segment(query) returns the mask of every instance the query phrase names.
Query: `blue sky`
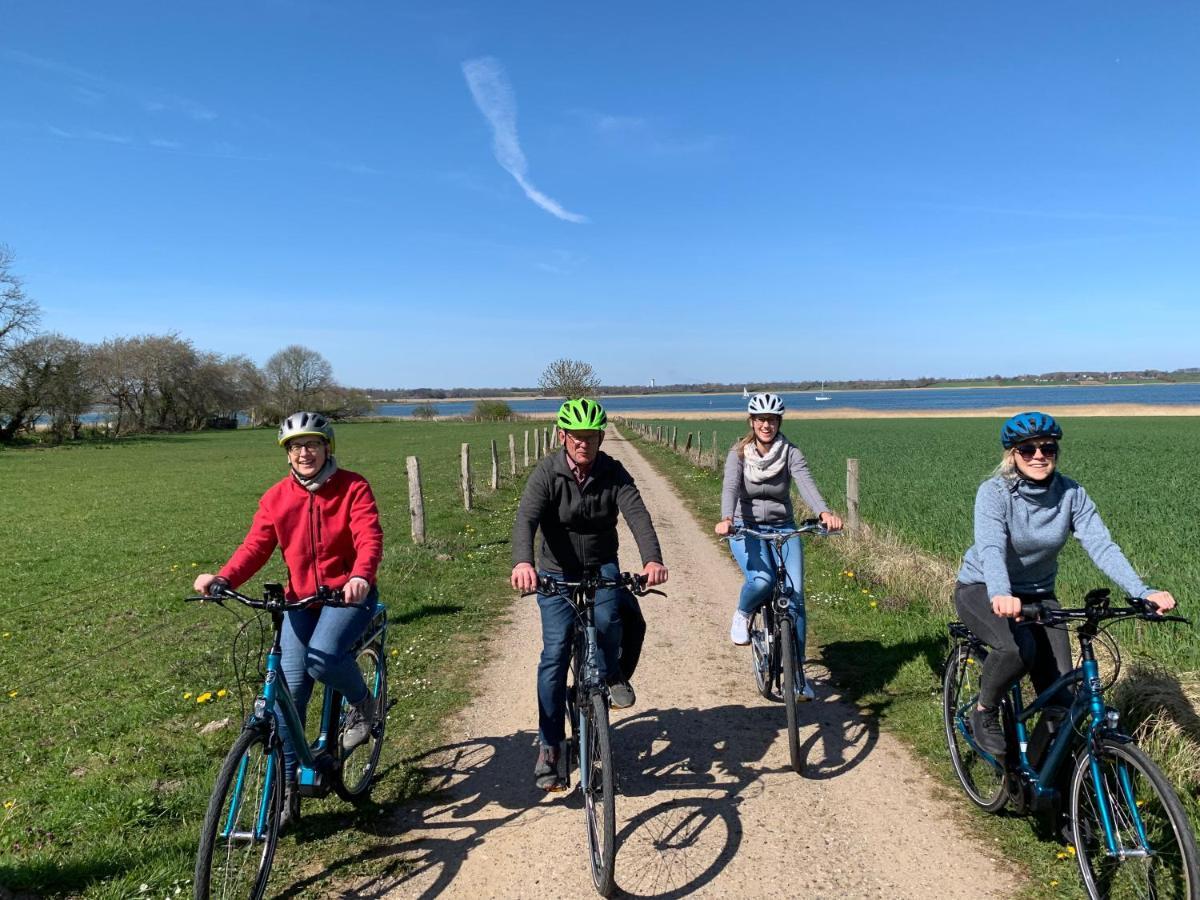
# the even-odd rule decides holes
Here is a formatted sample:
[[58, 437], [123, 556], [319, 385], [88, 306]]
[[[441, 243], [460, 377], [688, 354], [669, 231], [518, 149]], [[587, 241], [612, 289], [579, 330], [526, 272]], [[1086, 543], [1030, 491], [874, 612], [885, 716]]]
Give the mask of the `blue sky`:
[[564, 355], [589, 360], [607, 384], [983, 374], [1054, 370], [1200, 366], [1200, 116], [1200, 7], [1187, 3], [686, 3], [438, 2], [0, 3], [0, 232], [50, 328], [85, 340], [175, 330], [203, 348], [263, 359], [294, 341], [322, 350], [343, 383], [374, 386], [530, 386], [548, 360]]

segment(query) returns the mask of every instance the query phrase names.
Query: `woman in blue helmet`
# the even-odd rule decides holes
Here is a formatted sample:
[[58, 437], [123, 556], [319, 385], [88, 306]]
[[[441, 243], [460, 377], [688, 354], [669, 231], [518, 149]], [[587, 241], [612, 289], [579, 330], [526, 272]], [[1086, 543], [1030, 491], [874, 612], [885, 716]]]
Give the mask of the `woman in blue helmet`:
[[978, 745], [995, 756], [1004, 753], [1005, 741], [997, 710], [1004, 691], [1018, 678], [1030, 674], [1039, 693], [1072, 665], [1068, 632], [1036, 626], [1016, 627], [1022, 603], [1037, 602], [1056, 608], [1055, 588], [1059, 553], [1072, 533], [1098, 567], [1130, 595], [1148, 600], [1164, 612], [1176, 605], [1171, 593], [1148, 587], [1112, 539], [1089, 496], [1078, 483], [1056, 471], [1062, 429], [1050, 414], [1033, 411], [1018, 414], [1005, 421], [1000, 433], [1004, 454], [995, 473], [978, 488], [974, 512], [975, 543], [967, 550], [956, 581], [955, 606], [964, 623], [991, 648], [982, 669], [979, 703], [972, 717], [972, 728]]

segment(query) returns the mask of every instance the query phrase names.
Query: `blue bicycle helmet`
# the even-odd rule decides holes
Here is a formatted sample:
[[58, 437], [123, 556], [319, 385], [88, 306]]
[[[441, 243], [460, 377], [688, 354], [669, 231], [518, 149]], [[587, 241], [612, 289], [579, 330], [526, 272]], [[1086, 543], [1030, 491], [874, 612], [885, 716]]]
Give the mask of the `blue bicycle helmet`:
[[1004, 423], [1001, 430], [1001, 442], [1004, 449], [1010, 449], [1018, 444], [1031, 439], [1042, 437], [1052, 438], [1058, 440], [1062, 438], [1064, 432], [1052, 416], [1038, 411], [1026, 411], [1013, 416]]

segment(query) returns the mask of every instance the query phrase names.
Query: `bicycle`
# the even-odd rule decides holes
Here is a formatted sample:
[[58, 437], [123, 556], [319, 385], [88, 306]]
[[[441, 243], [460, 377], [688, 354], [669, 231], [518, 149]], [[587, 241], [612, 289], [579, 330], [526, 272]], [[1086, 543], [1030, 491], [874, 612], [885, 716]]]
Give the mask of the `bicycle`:
[[615, 890], [615, 769], [612, 759], [609, 723], [608, 689], [600, 675], [599, 662], [600, 652], [594, 618], [595, 591], [605, 588], [627, 589], [637, 597], [651, 593], [666, 596], [664, 592], [646, 587], [645, 576], [622, 572], [617, 579], [606, 578], [591, 570], [574, 582], [540, 574], [537, 590], [524, 595], [540, 594], [565, 597], [575, 608], [576, 620], [570, 669], [571, 679], [567, 689], [566, 718], [570, 730], [559, 758], [559, 791], [569, 790], [572, 761], [577, 764], [588, 838], [589, 860], [594, 885], [600, 896], [611, 897]]
[[800, 749], [798, 704], [802, 699], [805, 682], [795, 629], [795, 621], [790, 604], [798, 586], [792, 585], [783, 560], [783, 545], [805, 534], [827, 536], [840, 533], [828, 530], [818, 519], [807, 519], [792, 532], [760, 532], [740, 525], [725, 540], [734, 540], [748, 535], [761, 539], [768, 548], [776, 568], [771, 597], [750, 617], [749, 630], [753, 672], [758, 691], [766, 699], [785, 704], [791, 768], [798, 774], [802, 773], [803, 762]]
[[202, 825], [194, 877], [196, 899], [247, 897], [258, 900], [266, 891], [277, 842], [283, 808], [285, 774], [282, 738], [276, 716], [281, 714], [292, 737], [297, 760], [297, 786], [300, 797], [322, 797], [332, 790], [348, 802], [361, 803], [368, 797], [383, 744], [387, 713], [386, 610], [382, 602], [352, 651], [375, 699], [375, 718], [367, 741], [347, 752], [342, 749], [341, 735], [350, 707], [336, 691], [325, 690], [318, 737], [311, 746], [304, 740], [300, 717], [281, 670], [281, 636], [285, 611], [323, 604], [329, 606], [362, 606], [344, 601], [341, 591], [320, 587], [316, 596], [287, 602], [282, 584], [265, 583], [262, 600], [255, 600], [215, 582], [208, 596], [186, 598], [190, 601], [235, 602], [270, 613], [274, 633], [263, 676], [263, 686], [243, 727], [221, 766]]
[[[1018, 679], [1000, 703], [1008, 747], [1004, 759], [996, 759], [976, 744], [969, 719], [977, 703], [980, 671], [988, 649], [961, 621], [948, 625], [954, 644], [947, 659], [943, 682], [943, 719], [952, 765], [970, 800], [992, 814], [1010, 803], [1020, 812], [1059, 812], [1062, 808], [1060, 769], [1074, 749], [1074, 763], [1067, 786], [1069, 834], [1089, 898], [1164, 897], [1200, 898], [1200, 864], [1195, 839], [1180, 800], [1157, 765], [1121, 730], [1118, 711], [1104, 704], [1103, 694], [1116, 675], [1102, 679], [1093, 643], [1101, 638], [1120, 667], [1117, 646], [1103, 634], [1107, 623], [1127, 620], [1188, 622], [1182, 617], [1160, 615], [1143, 600], [1127, 597], [1128, 607], [1111, 607], [1107, 588], [1088, 592], [1083, 609], [1058, 609], [1035, 603], [1022, 605], [1022, 619], [1049, 627], [1065, 627], [1075, 621], [1081, 662], [1047, 688], [1026, 708]], [[1071, 687], [1075, 690], [1070, 707], [1055, 707], [1051, 701]], [[1038, 724], [1030, 734], [1026, 722], [1041, 712]]]

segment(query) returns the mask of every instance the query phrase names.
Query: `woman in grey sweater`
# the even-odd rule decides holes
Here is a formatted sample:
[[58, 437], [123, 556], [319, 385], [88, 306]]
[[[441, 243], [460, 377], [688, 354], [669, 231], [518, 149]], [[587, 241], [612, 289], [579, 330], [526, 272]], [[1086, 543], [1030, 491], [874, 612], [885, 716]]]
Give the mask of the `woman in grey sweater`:
[[[828, 508], [812, 478], [802, 452], [779, 431], [785, 407], [778, 395], [766, 393], [753, 395], [748, 404], [750, 432], [737, 443], [727, 456], [722, 495], [722, 519], [714, 526], [717, 534], [725, 537], [740, 525], [762, 532], [782, 532], [796, 529], [790, 491], [794, 481], [804, 501], [830, 530], [840, 529], [843, 521]], [[729, 634], [734, 644], [749, 645], [748, 623], [751, 615], [770, 597], [775, 580], [775, 568], [769, 551], [759, 539], [748, 536], [730, 541], [732, 554], [746, 576]], [[803, 661], [806, 641], [806, 623], [803, 590], [803, 548], [798, 538], [784, 545], [783, 558], [794, 593], [792, 607], [798, 639], [798, 658]], [[804, 700], [812, 699], [813, 691], [805, 679], [802, 691]]]
[[1000, 432], [1004, 455], [993, 477], [982, 483], [977, 493], [974, 514], [975, 542], [967, 551], [956, 581], [955, 606], [964, 623], [992, 649], [983, 665], [979, 703], [972, 717], [972, 728], [978, 745], [995, 756], [1005, 752], [1005, 741], [997, 710], [1002, 695], [1015, 680], [1029, 673], [1039, 694], [1072, 665], [1068, 633], [1035, 625], [1017, 628], [1022, 603], [1037, 602], [1057, 608], [1054, 591], [1058, 567], [1057, 556], [1072, 533], [1098, 567], [1131, 596], [1147, 599], [1164, 612], [1176, 604], [1170, 593], [1148, 588], [1112, 539], [1089, 496], [1079, 484], [1056, 471], [1061, 428], [1051, 416], [1038, 412], [1023, 412], [1006, 421]]

